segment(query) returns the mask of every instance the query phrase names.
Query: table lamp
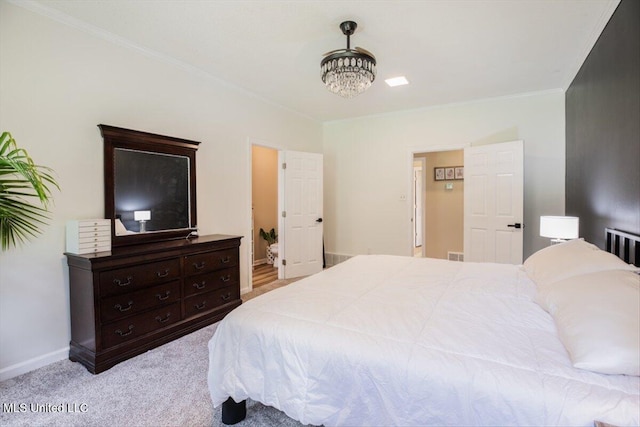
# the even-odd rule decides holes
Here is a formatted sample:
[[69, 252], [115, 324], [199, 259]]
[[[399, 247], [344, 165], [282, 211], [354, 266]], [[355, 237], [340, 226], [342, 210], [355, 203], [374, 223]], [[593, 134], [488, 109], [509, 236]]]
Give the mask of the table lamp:
[[146, 221], [150, 220], [150, 212], [149, 210], [146, 210], [142, 211], [134, 211], [134, 220], [140, 222], [140, 232], [146, 232]]
[[569, 239], [575, 239], [579, 237], [579, 218], [570, 216], [540, 216], [540, 236], [551, 238], [551, 244], [555, 244], [565, 242]]

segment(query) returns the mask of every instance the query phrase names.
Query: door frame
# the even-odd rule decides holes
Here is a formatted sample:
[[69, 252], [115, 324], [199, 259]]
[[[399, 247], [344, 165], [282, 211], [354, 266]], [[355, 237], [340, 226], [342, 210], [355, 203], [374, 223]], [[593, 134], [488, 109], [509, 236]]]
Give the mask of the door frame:
[[[252, 148], [254, 145], [278, 151], [286, 150], [283, 146], [264, 140], [251, 137], [247, 137], [246, 151], [248, 160], [247, 181], [248, 215], [247, 224], [245, 228], [245, 236], [249, 236], [248, 242], [252, 242], [252, 219], [251, 210], [253, 199], [253, 188], [252, 184], [253, 172], [253, 157]], [[252, 249], [247, 245], [247, 250], [243, 251], [244, 265], [248, 266], [246, 274], [248, 286], [245, 288], [246, 292], [251, 292], [253, 289], [253, 261], [251, 258]], [[280, 187], [280, 177], [278, 173], [278, 187]], [[278, 190], [278, 200], [280, 197], [280, 193]], [[277, 201], [279, 206], [280, 200]], [[280, 270], [278, 274], [280, 277]]]
[[[413, 232], [414, 226], [413, 221], [415, 221], [413, 209], [415, 202], [413, 194], [413, 166], [414, 158], [416, 154], [437, 152], [463, 150], [472, 145], [469, 143], [456, 143], [454, 144], [419, 146], [417, 145], [410, 148], [407, 154], [407, 194], [411, 195], [407, 206], [407, 210], [409, 221], [407, 236], [408, 255], [413, 257]], [[422, 255], [424, 258], [426, 243], [426, 228], [423, 224], [423, 237]], [[426, 217], [427, 213], [423, 211], [423, 221]], [[425, 166], [424, 174], [425, 178], [427, 172]], [[427, 201], [425, 196], [423, 202]], [[426, 178], [425, 185], [426, 187]]]
[[[418, 207], [416, 203], [415, 178], [416, 167], [415, 164], [416, 160], [414, 156], [414, 168], [411, 205], [413, 206], [411, 223], [413, 228], [412, 239], [412, 250], [413, 248], [412, 257], [415, 253], [415, 241], [417, 224], [416, 219], [416, 211], [420, 209], [423, 223], [420, 228], [421, 230], [421, 245], [420, 247], [421, 257], [425, 257], [425, 247], [426, 247], [424, 239], [425, 235], [425, 229], [424, 225], [425, 217], [425, 201], [423, 196], [422, 199], [422, 205]], [[421, 192], [425, 194], [426, 184], [426, 159], [423, 157], [419, 157], [420, 167]]]

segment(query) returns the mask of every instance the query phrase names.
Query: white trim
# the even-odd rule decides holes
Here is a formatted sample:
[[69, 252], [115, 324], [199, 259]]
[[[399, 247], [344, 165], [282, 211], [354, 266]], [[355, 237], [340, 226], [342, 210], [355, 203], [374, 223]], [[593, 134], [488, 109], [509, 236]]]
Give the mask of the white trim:
[[7, 367], [0, 370], [0, 382], [10, 379], [31, 371], [68, 358], [69, 352], [69, 347], [65, 347], [65, 348], [36, 357]]
[[[247, 206], [251, 212], [245, 231], [245, 235], [250, 236], [249, 241], [254, 247], [248, 249], [248, 255], [244, 265], [253, 265], [253, 261], [251, 258], [251, 254], [255, 252], [254, 231], [253, 194], [252, 182], [253, 170], [253, 163], [252, 148], [254, 139], [248, 136], [246, 142], [247, 152], [246, 157], [248, 160], [248, 178], [246, 181], [246, 186], [245, 193], [248, 198]], [[241, 290], [241, 293], [249, 292], [253, 290], [252, 279], [253, 281], [253, 273], [252, 268], [248, 268], [246, 273], [247, 277], [247, 286]]]
[[281, 213], [285, 210], [285, 172], [282, 165], [285, 161], [285, 148], [278, 150], [277, 159], [278, 157], [278, 175], [277, 204], [278, 234], [279, 252], [278, 279], [281, 280], [286, 278], [286, 269], [287, 271], [286, 261], [283, 265], [282, 259], [286, 260], [285, 244], [286, 242], [286, 234], [285, 221]]
[[[422, 211], [422, 220], [423, 224], [420, 227], [422, 231], [421, 240], [422, 243], [420, 247], [421, 257], [426, 257], [425, 224], [425, 202], [426, 197], [422, 197], [422, 204], [419, 209]], [[421, 191], [426, 194], [426, 158], [420, 157], [417, 159], [420, 163], [420, 168]], [[415, 236], [416, 224], [415, 209], [412, 209], [412, 223], [414, 234], [412, 248], [412, 256], [415, 256]], [[412, 197], [411, 201], [413, 207], [417, 206], [415, 198], [415, 191], [411, 191]], [[414, 175], [413, 179], [415, 180], [415, 170], [416, 166], [414, 165]], [[416, 189], [414, 182], [412, 190]], [[413, 165], [416, 160], [413, 156]]]

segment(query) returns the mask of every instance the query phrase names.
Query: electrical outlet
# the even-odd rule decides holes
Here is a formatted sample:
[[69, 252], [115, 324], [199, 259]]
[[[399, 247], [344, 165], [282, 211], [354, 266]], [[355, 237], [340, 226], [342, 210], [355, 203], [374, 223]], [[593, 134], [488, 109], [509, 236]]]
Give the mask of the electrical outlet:
[[406, 201], [407, 198], [406, 195], [402, 194], [400, 196], [400, 201]]

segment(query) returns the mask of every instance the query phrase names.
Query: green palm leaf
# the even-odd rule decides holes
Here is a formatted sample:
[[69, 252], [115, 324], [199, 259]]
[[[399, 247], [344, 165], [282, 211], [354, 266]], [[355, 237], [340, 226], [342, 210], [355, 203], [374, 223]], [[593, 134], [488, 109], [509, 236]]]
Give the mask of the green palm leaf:
[[[36, 165], [24, 149], [18, 148], [15, 141], [9, 132], [3, 132], [0, 138], [0, 246], [3, 251], [36, 236], [41, 232], [40, 227], [47, 224], [49, 219], [48, 206], [51, 200], [51, 187], [60, 188], [52, 175], [52, 169], [42, 166]], [[37, 204], [32, 202], [32, 198], [38, 198]]]

